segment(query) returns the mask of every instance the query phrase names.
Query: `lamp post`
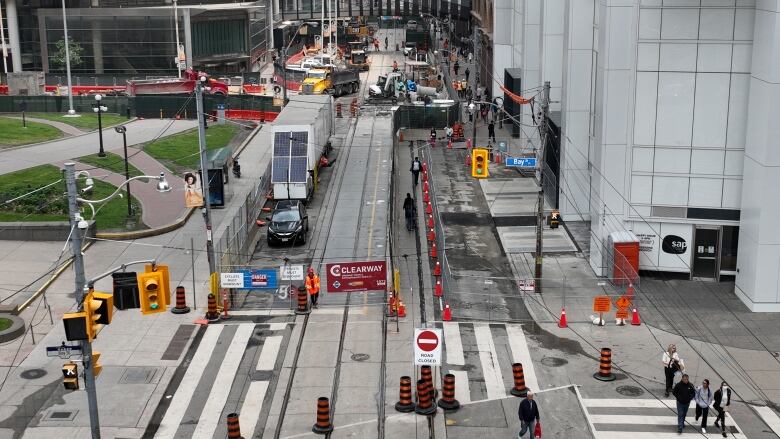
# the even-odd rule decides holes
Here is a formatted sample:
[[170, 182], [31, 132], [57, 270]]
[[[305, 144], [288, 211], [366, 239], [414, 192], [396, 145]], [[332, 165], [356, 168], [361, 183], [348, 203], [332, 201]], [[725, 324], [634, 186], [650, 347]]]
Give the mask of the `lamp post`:
[[103, 140], [102, 135], [102, 112], [107, 111], [107, 107], [101, 105], [102, 95], [97, 93], [95, 96], [96, 105], [93, 107], [93, 111], [97, 113], [98, 117], [98, 124], [99, 144], [99, 148], [98, 157], [106, 157], [104, 150]]
[[69, 44], [67, 24], [65, 0], [61, 0], [63, 21], [64, 39], [65, 54], [66, 66], [67, 82], [68, 86], [68, 100], [69, 106], [68, 115], [73, 116], [75, 115], [75, 111], [73, 105], [73, 100], [72, 85], [71, 72], [70, 59]]
[[128, 157], [127, 142], [126, 137], [126, 128], [123, 124], [119, 126], [115, 127], [115, 131], [122, 134], [123, 142], [124, 157], [125, 177], [127, 181], [126, 183], [127, 203], [127, 213], [129, 219], [133, 216], [131, 203], [130, 182], [129, 170]]

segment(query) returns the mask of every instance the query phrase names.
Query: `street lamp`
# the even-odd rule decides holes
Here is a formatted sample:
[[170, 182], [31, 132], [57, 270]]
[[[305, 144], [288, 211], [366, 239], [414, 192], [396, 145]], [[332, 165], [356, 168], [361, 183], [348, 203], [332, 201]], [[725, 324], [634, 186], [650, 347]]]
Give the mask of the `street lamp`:
[[96, 103], [92, 110], [97, 113], [98, 117], [98, 124], [99, 144], [99, 148], [98, 157], [106, 157], [104, 150], [102, 134], [102, 112], [107, 111], [107, 107], [101, 105], [102, 95], [96, 93], [95, 98]]
[[122, 134], [123, 142], [124, 155], [124, 159], [125, 177], [127, 181], [126, 185], [127, 201], [127, 212], [128, 218], [132, 218], [133, 214], [132, 212], [130, 187], [129, 180], [130, 180], [129, 171], [128, 156], [126, 134], [126, 128], [123, 124], [115, 127], [115, 132]]
[[[142, 175], [129, 178], [124, 182], [120, 184], [114, 192], [105, 198], [97, 200], [89, 200], [81, 198], [76, 199], [79, 203], [83, 203], [89, 206], [92, 212], [91, 220], [93, 219], [97, 211], [95, 210], [94, 205], [108, 202], [116, 196], [123, 197], [118, 193], [122, 190], [121, 185], [128, 185], [130, 181], [142, 179], [147, 180], [157, 180], [156, 190], [161, 193], [165, 193], [170, 192], [171, 189], [163, 171], [158, 176]], [[94, 180], [90, 176], [89, 171], [83, 170], [75, 173], [74, 181], [82, 176], [86, 176], [86, 188], [82, 189], [82, 193], [88, 193], [94, 184]], [[128, 194], [128, 200], [130, 200], [129, 192]]]

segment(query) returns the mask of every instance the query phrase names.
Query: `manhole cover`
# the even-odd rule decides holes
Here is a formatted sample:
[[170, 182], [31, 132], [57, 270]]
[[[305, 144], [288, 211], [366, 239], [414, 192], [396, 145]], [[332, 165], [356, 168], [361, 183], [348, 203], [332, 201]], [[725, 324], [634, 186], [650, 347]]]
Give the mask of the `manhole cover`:
[[43, 421], [72, 421], [75, 417], [78, 412], [77, 409], [73, 411], [50, 411], [44, 416]]
[[46, 375], [48, 373], [43, 369], [32, 369], [22, 372], [20, 375], [22, 378], [30, 380], [40, 378]]
[[633, 397], [637, 397], [646, 393], [640, 388], [635, 386], [626, 385], [622, 386], [616, 387], [616, 391], [620, 394], [624, 396]]
[[119, 383], [124, 384], [146, 384], [151, 383], [157, 371], [157, 368], [151, 368], [138, 367], [134, 368], [126, 368], [120, 379]]
[[371, 357], [367, 354], [361, 353], [357, 353], [350, 356], [353, 361], [362, 362], [367, 360]]
[[541, 359], [541, 363], [546, 366], [551, 367], [559, 367], [568, 364], [568, 361], [562, 358], [554, 357], [544, 357]]

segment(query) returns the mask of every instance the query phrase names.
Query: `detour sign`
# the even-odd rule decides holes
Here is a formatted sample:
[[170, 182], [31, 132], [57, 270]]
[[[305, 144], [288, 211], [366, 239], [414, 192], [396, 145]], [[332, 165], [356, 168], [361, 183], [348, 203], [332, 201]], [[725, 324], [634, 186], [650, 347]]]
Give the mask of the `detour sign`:
[[611, 308], [611, 300], [609, 296], [595, 296], [593, 300], [593, 312], [604, 313], [609, 312]]

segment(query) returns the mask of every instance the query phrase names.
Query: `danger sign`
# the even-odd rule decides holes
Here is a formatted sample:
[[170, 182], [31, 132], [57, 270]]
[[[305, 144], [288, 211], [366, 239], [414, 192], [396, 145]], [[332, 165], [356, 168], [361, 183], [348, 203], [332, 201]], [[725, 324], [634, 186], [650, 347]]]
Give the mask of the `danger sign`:
[[441, 365], [441, 345], [442, 333], [441, 329], [416, 329], [414, 337], [415, 365]]

